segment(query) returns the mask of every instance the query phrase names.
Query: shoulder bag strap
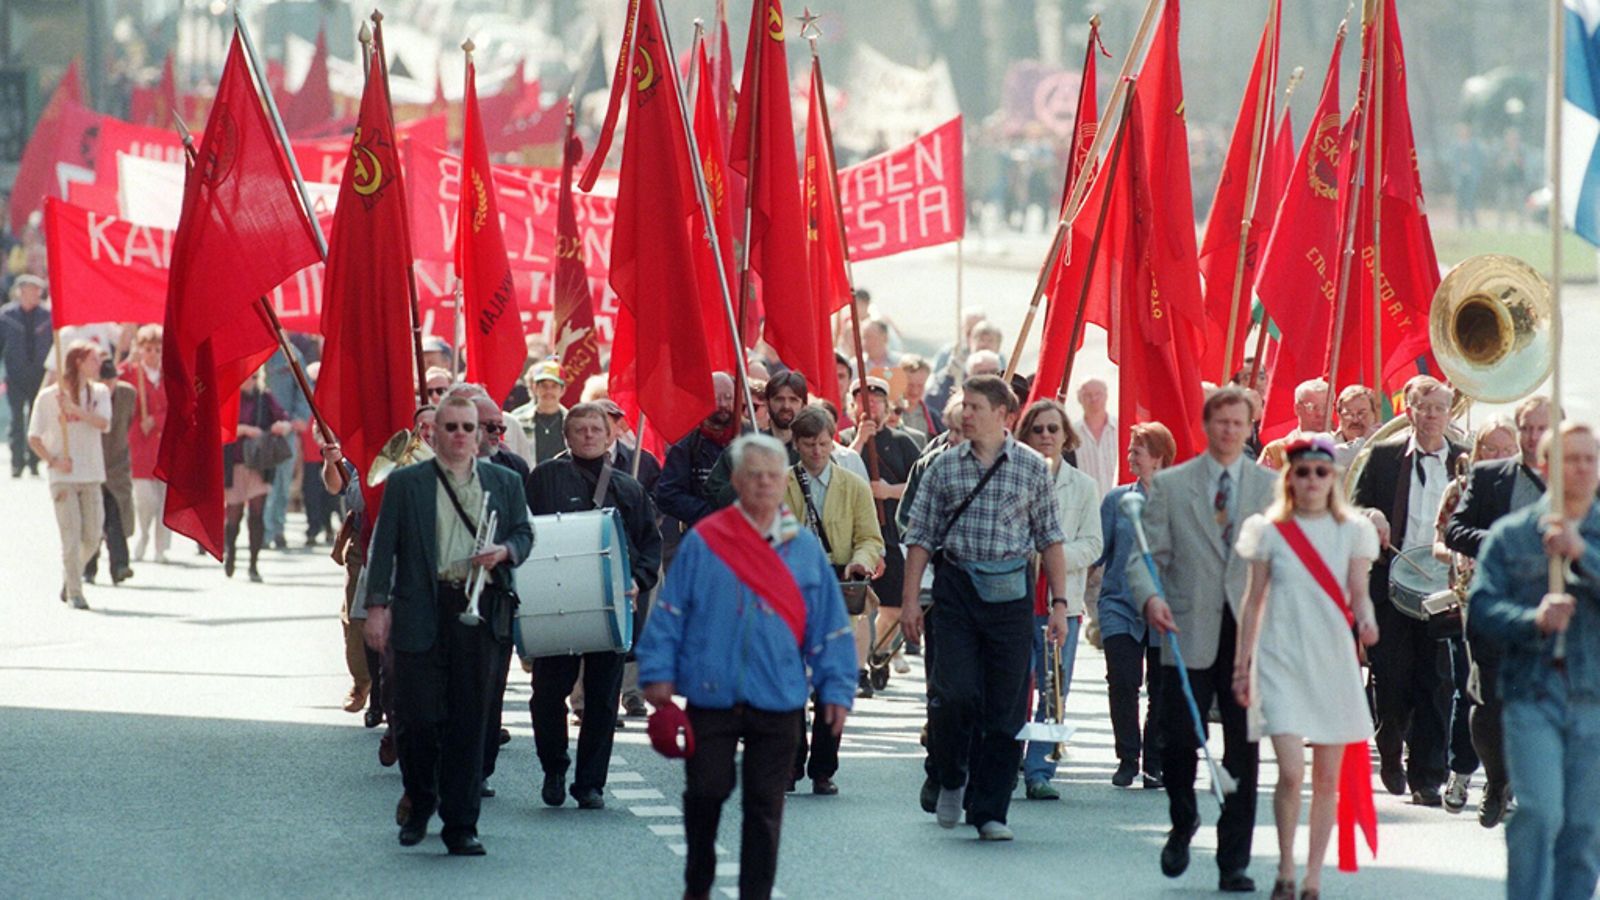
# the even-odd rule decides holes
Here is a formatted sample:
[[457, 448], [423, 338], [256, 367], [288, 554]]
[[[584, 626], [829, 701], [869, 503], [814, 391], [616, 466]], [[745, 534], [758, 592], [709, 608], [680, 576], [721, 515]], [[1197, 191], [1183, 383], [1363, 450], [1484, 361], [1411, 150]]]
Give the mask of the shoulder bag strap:
[[1003, 454], [989, 468], [957, 508], [946, 524], [940, 536], [939, 543], [941, 547], [953, 526], [996, 472], [1006, 458]]
[[437, 478], [444, 488], [455, 511], [469, 532], [476, 536], [478, 529], [465, 511], [450, 482], [447, 474], [435, 459], [433, 466]]
[[833, 551], [820, 515], [809, 491], [809, 477], [801, 464], [796, 464], [793, 468], [805, 503], [809, 522], [812, 528], [818, 535], [826, 553], [831, 557]]

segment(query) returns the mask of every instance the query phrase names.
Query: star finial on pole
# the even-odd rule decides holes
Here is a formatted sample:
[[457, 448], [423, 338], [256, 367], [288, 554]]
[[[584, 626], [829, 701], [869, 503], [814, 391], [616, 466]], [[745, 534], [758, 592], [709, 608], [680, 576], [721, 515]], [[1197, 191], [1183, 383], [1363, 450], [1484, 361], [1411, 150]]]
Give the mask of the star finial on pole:
[[812, 13], [808, 6], [803, 8], [803, 14], [799, 17], [800, 27], [800, 38], [807, 40], [816, 40], [820, 35], [820, 29], [816, 23], [822, 16]]

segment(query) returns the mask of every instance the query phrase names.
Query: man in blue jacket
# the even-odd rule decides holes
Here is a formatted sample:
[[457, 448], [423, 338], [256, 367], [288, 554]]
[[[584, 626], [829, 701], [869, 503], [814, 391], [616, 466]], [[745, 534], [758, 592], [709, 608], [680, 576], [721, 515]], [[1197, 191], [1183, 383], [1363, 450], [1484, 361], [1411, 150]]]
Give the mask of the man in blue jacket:
[[675, 692], [684, 695], [697, 749], [686, 763], [684, 814], [687, 846], [686, 897], [709, 897], [716, 872], [715, 843], [722, 807], [733, 789], [735, 750], [744, 741], [740, 894], [744, 898], [768, 898], [775, 878], [784, 798], [802, 724], [803, 708], [814, 685], [822, 712], [836, 734], [841, 733], [856, 690], [856, 659], [852, 630], [833, 571], [819, 541], [781, 502], [787, 482], [788, 450], [772, 436], [753, 434], [737, 439], [727, 452], [738, 502], [703, 519], [684, 539], [636, 650], [645, 697], [658, 708], [671, 703]]
[[[1507, 824], [1508, 898], [1592, 898], [1600, 878], [1600, 757], [1600, 506], [1595, 503], [1600, 483], [1600, 444], [1590, 426], [1569, 423], [1560, 428], [1560, 461], [1564, 478], [1559, 498], [1551, 494], [1495, 523], [1483, 547], [1469, 602], [1468, 626], [1474, 639], [1486, 641], [1503, 653], [1499, 677], [1503, 711], [1506, 765], [1520, 805]], [[1547, 559], [1561, 557], [1567, 565], [1565, 593], [1547, 592]], [[1548, 465], [1551, 441], [1548, 434], [1540, 450]], [[1556, 658], [1557, 644], [1564, 644], [1564, 658]], [[1563, 506], [1560, 516], [1551, 515], [1556, 502]]]

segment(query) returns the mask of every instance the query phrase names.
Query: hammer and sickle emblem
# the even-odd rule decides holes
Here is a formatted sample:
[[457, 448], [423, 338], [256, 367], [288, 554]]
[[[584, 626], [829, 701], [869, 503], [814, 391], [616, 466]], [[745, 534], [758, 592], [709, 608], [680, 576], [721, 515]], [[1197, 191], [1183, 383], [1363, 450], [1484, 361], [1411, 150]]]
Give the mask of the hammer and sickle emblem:
[[783, 20], [777, 8], [773, 6], [768, 6], [767, 13], [768, 34], [774, 40], [781, 42], [785, 41], [785, 34]]
[[362, 129], [358, 127], [352, 144], [351, 161], [353, 176], [352, 187], [359, 196], [370, 196], [378, 191], [383, 183], [383, 171], [381, 162], [373, 151], [362, 142]]
[[642, 92], [648, 90], [653, 86], [657, 76], [653, 56], [641, 46], [636, 48], [636, 57], [633, 69], [636, 81], [636, 90]]

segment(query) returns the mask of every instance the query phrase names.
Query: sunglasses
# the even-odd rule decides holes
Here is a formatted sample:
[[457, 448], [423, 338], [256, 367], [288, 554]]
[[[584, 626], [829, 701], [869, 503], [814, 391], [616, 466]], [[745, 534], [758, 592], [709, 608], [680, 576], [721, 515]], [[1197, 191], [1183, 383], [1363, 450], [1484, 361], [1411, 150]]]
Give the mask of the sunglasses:
[[502, 423], [490, 423], [482, 423], [483, 429], [490, 434], [505, 434], [508, 428]]
[[1031, 433], [1035, 435], [1052, 434], [1060, 433], [1061, 429], [1061, 425], [1052, 423], [1053, 424], [1036, 424], [1031, 427]]
[[448, 433], [463, 432], [469, 434], [476, 432], [477, 427], [477, 423], [473, 422], [447, 422], [443, 423], [438, 423], [441, 428]]
[[1332, 467], [1325, 465], [1319, 465], [1315, 466], [1295, 466], [1292, 470], [1292, 475], [1297, 478], [1305, 478], [1313, 476], [1320, 479], [1329, 477], [1332, 473]]
[[431, 387], [427, 389], [427, 394], [431, 397], [444, 395], [447, 392], [448, 388], [444, 387]]

